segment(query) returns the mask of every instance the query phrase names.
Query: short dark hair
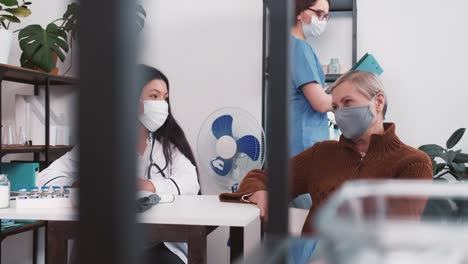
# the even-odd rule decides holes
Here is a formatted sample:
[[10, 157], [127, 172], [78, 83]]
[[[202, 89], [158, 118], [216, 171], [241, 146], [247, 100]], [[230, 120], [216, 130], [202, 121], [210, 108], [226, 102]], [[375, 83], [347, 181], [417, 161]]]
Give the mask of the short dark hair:
[[[295, 0], [295, 16], [296, 18], [299, 14], [305, 10], [306, 10], [311, 6], [315, 5], [315, 3], [319, 0]], [[330, 0], [328, 0], [327, 1], [330, 5]]]

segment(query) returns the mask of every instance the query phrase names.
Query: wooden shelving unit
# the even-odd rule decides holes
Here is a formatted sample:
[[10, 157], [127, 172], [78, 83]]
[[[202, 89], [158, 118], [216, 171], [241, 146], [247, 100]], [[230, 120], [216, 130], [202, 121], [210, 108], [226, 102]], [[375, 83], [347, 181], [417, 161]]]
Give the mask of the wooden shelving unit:
[[[49, 157], [49, 153], [54, 152], [64, 153], [70, 150], [73, 146], [50, 146], [50, 141], [49, 137], [50, 133], [50, 86], [74, 86], [78, 84], [79, 80], [71, 77], [49, 74], [38, 71], [5, 64], [0, 64], [0, 122], [2, 121], [1, 117], [2, 109], [1, 105], [2, 89], [2, 85], [3, 81], [6, 81], [32, 85], [34, 89], [34, 93], [37, 97], [40, 87], [44, 87], [45, 91], [45, 145], [22, 146], [18, 145], [0, 145], [0, 158], [8, 154], [21, 153], [33, 153], [37, 154], [44, 153], [46, 159], [40, 162], [45, 162], [46, 166], [50, 162]], [[2, 138], [1, 130], [0, 132], [0, 138]], [[35, 157], [39, 157], [39, 155], [35, 155]]]

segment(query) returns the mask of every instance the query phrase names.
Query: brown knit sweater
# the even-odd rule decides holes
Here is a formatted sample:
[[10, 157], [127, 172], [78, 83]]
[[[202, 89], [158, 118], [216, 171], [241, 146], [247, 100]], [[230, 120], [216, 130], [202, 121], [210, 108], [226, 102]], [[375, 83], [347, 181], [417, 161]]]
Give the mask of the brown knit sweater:
[[[309, 234], [313, 233], [311, 221], [318, 208], [322, 206], [326, 199], [346, 181], [357, 179], [413, 179], [432, 180], [433, 173], [431, 160], [426, 154], [402, 143], [395, 133], [395, 125], [390, 123], [384, 124], [385, 131], [383, 135], [372, 135], [368, 150], [364, 158], [355, 149], [354, 143], [342, 136], [339, 141], [326, 141], [318, 143], [292, 158], [291, 167], [290, 197], [293, 198], [308, 192], [312, 198], [313, 203], [303, 229], [303, 234]], [[261, 169], [250, 171], [240, 184], [238, 192], [234, 193], [222, 193], [219, 200], [227, 202], [241, 202], [241, 196], [260, 190], [267, 190], [267, 173]], [[394, 203], [391, 209], [396, 215], [413, 215], [419, 217], [425, 207], [425, 200], [422, 199], [418, 201]]]

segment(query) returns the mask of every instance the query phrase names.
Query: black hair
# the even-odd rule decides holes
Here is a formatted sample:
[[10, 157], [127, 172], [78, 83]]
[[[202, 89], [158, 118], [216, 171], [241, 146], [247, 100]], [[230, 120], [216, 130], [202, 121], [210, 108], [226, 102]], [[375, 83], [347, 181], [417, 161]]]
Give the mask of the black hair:
[[[164, 124], [151, 135], [162, 144], [164, 156], [168, 165], [172, 163], [173, 146], [177, 148], [183, 155], [189, 159], [192, 164], [196, 167], [196, 162], [193, 153], [184, 133], [182, 129], [172, 115], [169, 99], [166, 99], [169, 106], [169, 114]], [[160, 80], [164, 81], [169, 92], [170, 87], [168, 78], [159, 70], [146, 65], [141, 64], [137, 65], [138, 83], [139, 88], [143, 89], [146, 84], [153, 80]]]

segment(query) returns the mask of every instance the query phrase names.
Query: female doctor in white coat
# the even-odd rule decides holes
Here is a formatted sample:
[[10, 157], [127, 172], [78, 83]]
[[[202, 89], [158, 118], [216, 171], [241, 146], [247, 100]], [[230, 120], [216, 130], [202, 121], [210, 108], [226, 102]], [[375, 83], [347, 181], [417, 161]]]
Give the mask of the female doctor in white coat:
[[[137, 154], [137, 190], [146, 191], [162, 194], [185, 195], [193, 195], [198, 194], [200, 190], [194, 157], [183, 131], [172, 115], [169, 102], [169, 82], [166, 76], [158, 70], [145, 65], [137, 65], [137, 71], [143, 77], [139, 87], [143, 87], [140, 95]], [[78, 180], [79, 156], [78, 149], [75, 148], [53, 163], [39, 174], [36, 180], [36, 185], [40, 187], [57, 185], [61, 186], [70, 185]], [[159, 263], [187, 263], [187, 243], [162, 243], [149, 250], [148, 258]]]

